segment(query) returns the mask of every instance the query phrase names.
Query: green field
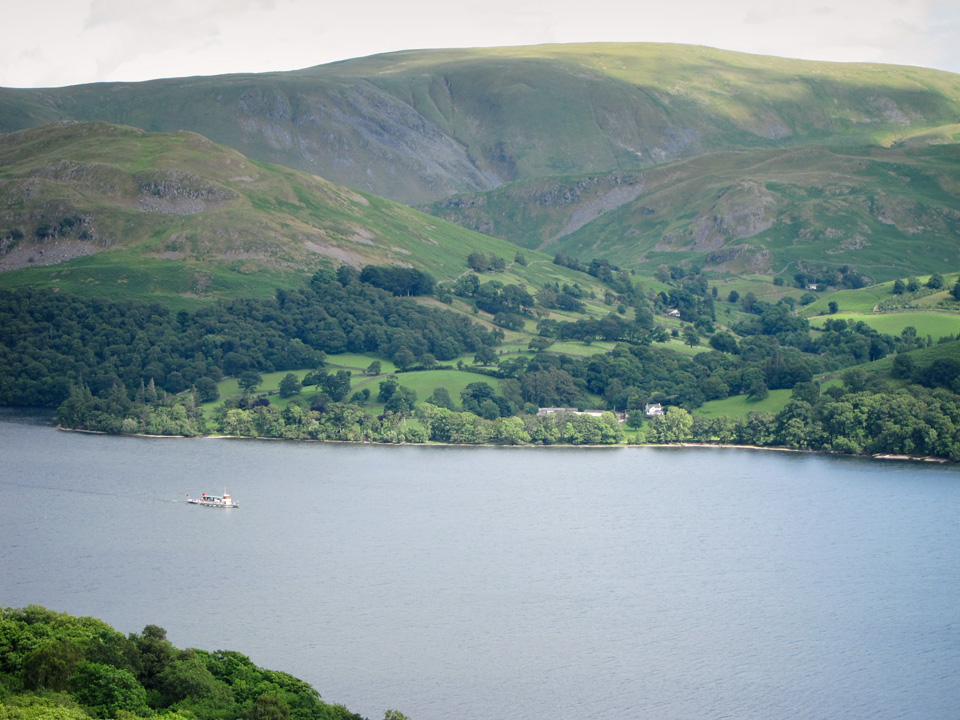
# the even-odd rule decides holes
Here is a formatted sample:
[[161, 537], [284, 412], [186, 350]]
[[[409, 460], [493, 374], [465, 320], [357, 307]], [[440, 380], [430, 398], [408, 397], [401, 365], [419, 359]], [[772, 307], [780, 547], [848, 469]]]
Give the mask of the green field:
[[388, 374], [396, 372], [396, 367], [391, 361], [370, 355], [354, 354], [339, 354], [327, 356], [327, 370], [332, 372], [338, 369], [346, 369], [352, 372], [355, 380], [357, 375], [363, 372], [373, 361], [378, 360], [381, 364], [381, 374]]
[[836, 302], [841, 311], [848, 312], [870, 313], [883, 300], [890, 297], [889, 284], [884, 284], [853, 290], [841, 290], [820, 296], [815, 302], [800, 309], [800, 314], [807, 317], [826, 315], [829, 311], [829, 302]]
[[[840, 290], [821, 295], [814, 303], [800, 309], [800, 314], [807, 317], [825, 315], [829, 313], [829, 302], [836, 302], [841, 313], [869, 313], [890, 308], [889, 303], [895, 300], [901, 307], [923, 309], [948, 299], [948, 291], [958, 280], [957, 273], [944, 273], [944, 290], [931, 296], [920, 292], [916, 293], [917, 297], [910, 293], [899, 296], [893, 295], [893, 282], [886, 282], [855, 290]], [[916, 277], [922, 286], [929, 280], [929, 275]], [[957, 312], [960, 312], [960, 303], [957, 303]]]
[[[460, 392], [470, 384], [478, 382], [485, 382], [499, 392], [499, 379], [471, 372], [455, 370], [432, 370], [396, 374], [396, 377], [401, 386], [410, 388], [416, 392], [418, 404], [422, 402], [432, 394], [435, 388], [442, 387], [447, 389], [453, 402], [459, 406], [460, 402]], [[378, 388], [378, 384], [374, 383], [371, 388], [375, 399]]]
[[828, 319], [842, 319], [853, 322], [861, 321], [883, 334], [899, 336], [905, 327], [913, 326], [920, 337], [930, 336], [935, 341], [943, 337], [955, 337], [960, 331], [960, 315], [935, 312], [904, 312], [877, 314], [841, 313], [833, 315], [810, 318], [811, 327], [822, 328]]
[[701, 338], [701, 344], [692, 347], [686, 344], [679, 338], [672, 338], [668, 341], [657, 346], [688, 356], [694, 356], [704, 352], [709, 352], [712, 348], [707, 344], [708, 338]]
[[612, 342], [596, 341], [588, 344], [580, 341], [566, 341], [554, 343], [546, 352], [586, 357], [602, 353], [608, 352], [614, 348], [616, 344]]
[[760, 401], [749, 400], [746, 395], [738, 395], [719, 400], [707, 402], [692, 413], [696, 416], [711, 418], [726, 416], [733, 418], [744, 418], [751, 412], [763, 412], [775, 414], [781, 410], [789, 400], [791, 395], [791, 390], [772, 390], [764, 400]]
[[[351, 390], [369, 389], [372, 395], [366, 406], [373, 411], [382, 409], [382, 405], [376, 402], [380, 384], [390, 375], [394, 375], [401, 386], [414, 390], [417, 395], [417, 405], [422, 404], [439, 387], [446, 388], [454, 404], [459, 407], [461, 391], [472, 383], [485, 382], [500, 394], [500, 378], [456, 368], [399, 372], [391, 362], [382, 360], [382, 373], [376, 376], [367, 376], [356, 368], [365, 369], [375, 358], [371, 356], [356, 354], [329, 355], [326, 370], [332, 374], [339, 369], [348, 369], [351, 373]], [[295, 398], [310, 397], [318, 391], [313, 386], [303, 387], [300, 393], [289, 398], [281, 398], [278, 393], [280, 382], [290, 371], [302, 381], [310, 369], [261, 373], [263, 382], [253, 391], [253, 395], [269, 395], [271, 405], [283, 408]], [[209, 420], [223, 399], [240, 396], [241, 392], [236, 378], [227, 378], [217, 383], [221, 400], [201, 405]], [[591, 407], [603, 407], [603, 399], [589, 394], [586, 398]], [[578, 354], [595, 347], [577, 343], [569, 343]], [[610, 348], [597, 348], [595, 352], [605, 352]]]
[[[105, 297], [115, 300], [157, 300], [172, 310], [194, 310], [209, 303], [216, 297], [235, 297], [268, 298], [275, 295], [277, 288], [295, 288], [303, 285], [308, 275], [265, 266], [251, 272], [242, 260], [231, 263], [202, 265], [187, 262], [146, 257], [129, 250], [115, 250], [77, 259], [60, 265], [28, 267], [3, 273], [0, 277], [0, 286], [11, 289], [43, 286], [84, 298]], [[203, 290], [198, 284], [198, 278], [202, 278]]]

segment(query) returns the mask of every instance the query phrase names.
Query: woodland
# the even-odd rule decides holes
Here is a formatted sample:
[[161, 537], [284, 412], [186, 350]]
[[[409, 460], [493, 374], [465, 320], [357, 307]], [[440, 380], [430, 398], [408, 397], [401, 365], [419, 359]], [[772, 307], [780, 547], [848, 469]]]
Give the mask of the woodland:
[[[865, 323], [830, 318], [817, 333], [783, 301], [773, 304], [748, 296], [734, 300], [746, 313], [729, 331], [713, 328], [717, 299], [703, 275], [685, 273], [659, 294], [645, 293], [624, 274], [607, 276], [616, 303], [631, 310], [595, 319], [541, 320], [531, 345], [540, 351], [498, 356], [505, 332], [440, 307], [428, 307], [362, 280], [378, 276], [376, 268], [316, 273], [308, 289], [277, 292], [273, 299], [225, 302], [193, 312], [172, 313], [162, 306], [71, 297], [34, 290], [0, 293], [2, 340], [0, 399], [4, 404], [57, 406], [61, 426], [105, 432], [195, 436], [212, 432], [240, 436], [314, 440], [525, 445], [708, 442], [850, 453], [901, 454], [960, 460], [960, 360], [950, 354], [917, 363], [911, 351], [952, 347], [951, 340], [934, 344], [908, 328], [898, 336], [881, 334]], [[451, 292], [484, 304], [487, 312], [532, 317], [538, 302], [556, 303], [556, 291], [529, 293], [522, 288], [468, 274], [454, 285]], [[790, 390], [790, 401], [776, 413], [752, 412], [742, 417], [705, 418], [694, 413], [706, 402], [739, 395], [761, 400], [772, 390]], [[379, 385], [352, 393], [351, 371], [326, 367], [328, 357], [344, 352], [365, 353], [394, 362], [397, 372], [379, 377]], [[670, 337], [653, 319], [664, 307], [674, 307], [691, 322], [686, 331], [708, 333], [709, 350], [689, 357], [660, 346]], [[478, 374], [455, 401], [442, 386], [423, 399], [403, 384], [411, 373], [442, 368]], [[615, 343], [612, 349], [585, 358], [549, 352], [552, 343], [571, 338]], [[285, 406], [272, 405], [269, 394], [255, 392], [262, 373], [305, 369], [306, 376], [288, 372]], [[209, 419], [200, 405], [220, 398], [217, 383], [227, 376], [238, 376], [245, 393], [222, 401]], [[596, 399], [606, 413], [538, 415], [540, 407], [583, 408]], [[856, 365], [889, 357], [894, 360], [885, 374], [867, 373]], [[668, 404], [667, 413], [652, 419], [642, 413], [647, 404]], [[819, 378], [831, 373], [841, 381], [822, 389]]]
[[[364, 720], [341, 705], [326, 704], [314, 688], [287, 673], [261, 668], [239, 652], [225, 650], [177, 649], [167, 638], [164, 628], [148, 624], [141, 633], [124, 635], [97, 618], [73, 616], [33, 605], [20, 609], [0, 608], [0, 718], [7, 720], [68, 720], [156, 718], [160, 720]], [[389, 710], [387, 716], [399, 720], [403, 715]]]

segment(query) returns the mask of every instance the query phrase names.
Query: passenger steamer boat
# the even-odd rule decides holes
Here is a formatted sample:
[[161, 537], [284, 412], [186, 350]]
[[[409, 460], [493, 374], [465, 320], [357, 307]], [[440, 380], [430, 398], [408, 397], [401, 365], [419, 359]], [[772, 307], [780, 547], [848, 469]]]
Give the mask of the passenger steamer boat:
[[224, 493], [223, 496], [208, 495], [205, 492], [200, 498], [192, 498], [188, 493], [186, 502], [209, 507], [225, 508], [223, 509], [240, 507], [236, 501], [232, 500], [229, 494]]

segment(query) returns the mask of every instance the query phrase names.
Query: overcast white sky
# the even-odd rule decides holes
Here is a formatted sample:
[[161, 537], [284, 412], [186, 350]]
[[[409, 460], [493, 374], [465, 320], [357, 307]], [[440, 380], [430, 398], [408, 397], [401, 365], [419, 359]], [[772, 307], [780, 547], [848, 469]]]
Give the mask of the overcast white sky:
[[403, 49], [492, 46], [601, 41], [690, 43], [754, 53], [820, 60], [881, 62], [924, 66], [960, 73], [960, 0], [419, 0], [56, 0], [0, 0], [3, 35], [0, 45], [0, 87], [47, 87], [101, 81], [137, 81], [155, 78], [298, 69], [328, 62]]

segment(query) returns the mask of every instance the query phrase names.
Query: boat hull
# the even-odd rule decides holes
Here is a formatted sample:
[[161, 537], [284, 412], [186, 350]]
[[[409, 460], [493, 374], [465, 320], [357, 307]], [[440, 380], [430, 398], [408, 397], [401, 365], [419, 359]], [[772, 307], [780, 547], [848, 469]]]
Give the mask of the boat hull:
[[191, 504], [207, 507], [226, 509], [238, 508], [239, 504], [235, 501], [231, 499], [228, 494], [222, 497], [216, 496], [209, 496], [205, 495], [199, 498], [191, 498], [188, 494], [187, 502]]

